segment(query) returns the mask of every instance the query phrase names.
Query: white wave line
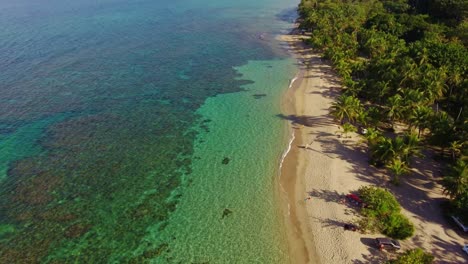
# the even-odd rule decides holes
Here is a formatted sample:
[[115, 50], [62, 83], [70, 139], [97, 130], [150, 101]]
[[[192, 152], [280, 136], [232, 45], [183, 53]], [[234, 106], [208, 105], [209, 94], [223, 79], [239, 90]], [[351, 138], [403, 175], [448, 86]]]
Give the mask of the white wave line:
[[281, 177], [281, 170], [285, 159], [290, 150], [291, 150], [293, 141], [295, 140], [295, 136], [294, 131], [291, 135], [290, 141], [289, 141], [287, 149], [283, 152], [280, 163], [279, 168], [279, 177]]
[[[292, 147], [292, 144], [295, 139], [295, 134], [293, 129], [291, 135], [287, 148], [282, 154], [279, 166], [278, 178], [280, 179], [281, 177], [281, 173], [284, 161], [286, 157], [290, 151]], [[292, 79], [290, 81], [289, 86], [288, 90], [289, 89], [293, 86], [294, 82], [298, 79], [298, 75], [297, 75]], [[290, 216], [290, 212], [291, 206], [289, 202], [289, 200], [286, 195], [286, 197], [285, 198], [287, 202], [287, 208], [288, 206], [287, 215]], [[286, 194], [287, 193], [282, 184], [281, 185], [281, 181], [279, 179], [279, 183], [281, 191]]]

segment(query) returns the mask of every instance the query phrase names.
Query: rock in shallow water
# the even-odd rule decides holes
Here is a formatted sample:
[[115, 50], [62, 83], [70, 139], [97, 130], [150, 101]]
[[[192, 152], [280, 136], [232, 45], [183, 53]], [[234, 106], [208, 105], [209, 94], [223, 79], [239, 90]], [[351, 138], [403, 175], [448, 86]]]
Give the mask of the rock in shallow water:
[[226, 217], [231, 215], [232, 213], [232, 211], [230, 209], [226, 208], [223, 210], [222, 219]]

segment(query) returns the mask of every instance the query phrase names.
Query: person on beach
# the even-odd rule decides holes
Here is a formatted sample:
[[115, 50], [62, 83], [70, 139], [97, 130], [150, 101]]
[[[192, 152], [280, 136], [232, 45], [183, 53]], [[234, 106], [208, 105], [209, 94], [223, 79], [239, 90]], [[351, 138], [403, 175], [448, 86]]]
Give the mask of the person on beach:
[[314, 141], [309, 142], [311, 143], [305, 145], [305, 149], [312, 149], [312, 147], [311, 147]]

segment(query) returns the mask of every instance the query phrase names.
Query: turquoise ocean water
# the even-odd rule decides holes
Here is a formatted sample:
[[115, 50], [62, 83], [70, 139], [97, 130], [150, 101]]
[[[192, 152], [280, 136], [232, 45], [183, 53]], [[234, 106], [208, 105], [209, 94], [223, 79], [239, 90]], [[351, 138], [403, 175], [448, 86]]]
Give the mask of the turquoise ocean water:
[[0, 263], [288, 263], [287, 243], [278, 203], [276, 178], [281, 155], [287, 145], [284, 120], [277, 117], [280, 112], [280, 99], [296, 69], [292, 60], [280, 48], [274, 37], [289, 30], [295, 15], [296, 0], [219, 1], [207, 0], [140, 0], [62, 1], [0, 0], [0, 144]]

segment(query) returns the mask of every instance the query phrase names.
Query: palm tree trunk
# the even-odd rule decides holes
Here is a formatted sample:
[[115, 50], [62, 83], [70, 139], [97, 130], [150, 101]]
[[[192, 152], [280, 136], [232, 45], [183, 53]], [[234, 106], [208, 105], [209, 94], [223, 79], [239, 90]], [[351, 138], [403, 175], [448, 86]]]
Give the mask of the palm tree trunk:
[[458, 115], [456, 119], [456, 123], [457, 122], [462, 112], [463, 107], [460, 107], [460, 110]]

